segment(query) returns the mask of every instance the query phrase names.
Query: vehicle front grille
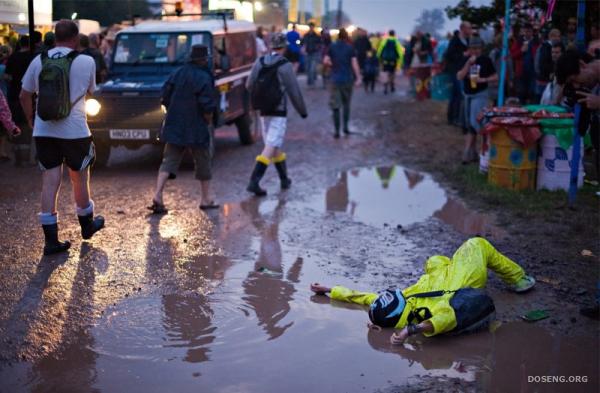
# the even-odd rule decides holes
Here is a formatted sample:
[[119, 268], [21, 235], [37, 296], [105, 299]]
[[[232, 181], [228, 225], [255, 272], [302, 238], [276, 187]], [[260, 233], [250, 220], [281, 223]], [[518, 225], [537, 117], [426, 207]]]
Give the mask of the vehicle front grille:
[[160, 107], [160, 97], [133, 97], [120, 96], [116, 97], [101, 97], [97, 98], [101, 105], [101, 109], [98, 115], [94, 117], [87, 117], [92, 130], [98, 128], [143, 129], [156, 129], [161, 127], [164, 117], [164, 115]]

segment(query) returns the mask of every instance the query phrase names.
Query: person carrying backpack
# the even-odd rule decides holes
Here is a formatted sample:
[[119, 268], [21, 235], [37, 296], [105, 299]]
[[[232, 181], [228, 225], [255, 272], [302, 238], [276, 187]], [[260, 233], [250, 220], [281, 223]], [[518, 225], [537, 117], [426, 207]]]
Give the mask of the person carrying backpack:
[[[85, 104], [85, 95], [93, 93], [96, 87], [95, 80], [95, 62], [90, 56], [79, 56], [75, 49], [79, 44], [78, 26], [70, 20], [61, 20], [55, 26], [56, 47], [35, 57], [29, 66], [23, 78], [20, 99], [27, 122], [33, 126], [33, 135], [36, 145], [42, 176], [41, 212], [38, 217], [45, 236], [44, 256], [65, 251], [71, 246], [68, 241], [62, 242], [58, 240], [58, 227], [57, 198], [61, 182], [63, 162], [67, 165], [73, 189], [75, 203], [83, 239], [89, 239], [98, 231], [104, 227], [104, 218], [100, 216], [94, 217], [94, 203], [90, 196], [90, 176], [89, 169], [95, 158], [95, 149], [86, 119]], [[32, 102], [33, 94], [37, 94], [37, 109], [34, 123]]]
[[281, 33], [276, 33], [271, 36], [271, 54], [259, 58], [254, 64], [246, 85], [250, 95], [253, 109], [260, 111], [261, 128], [263, 136], [264, 147], [260, 155], [256, 157], [256, 163], [246, 190], [258, 196], [264, 196], [268, 193], [260, 187], [259, 182], [263, 177], [270, 163], [274, 163], [279, 175], [282, 189], [288, 189], [291, 185], [291, 180], [287, 175], [286, 154], [281, 150], [287, 127], [287, 96], [291, 101], [294, 107], [303, 119], [308, 116], [303, 97], [292, 65], [283, 55], [286, 49], [287, 41], [286, 36]]
[[311, 290], [318, 295], [329, 294], [331, 299], [369, 306], [370, 327], [401, 329], [391, 336], [392, 344], [401, 344], [411, 335], [422, 333], [426, 336], [433, 336], [441, 334], [458, 334], [472, 332], [485, 327], [495, 317], [495, 307], [492, 299], [484, 291], [487, 279], [487, 269], [491, 269], [505, 284], [513, 292], [522, 293], [531, 289], [535, 284], [535, 279], [525, 273], [522, 267], [499, 252], [485, 238], [470, 238], [450, 258], [438, 255], [430, 257], [425, 264], [425, 272], [415, 284], [403, 290], [393, 288], [382, 291], [378, 294], [351, 290], [342, 286], [330, 288], [317, 283], [311, 284]]
[[382, 65], [384, 71], [388, 76], [384, 86], [384, 94], [388, 94], [388, 87], [391, 92], [395, 92], [395, 78], [396, 70], [402, 67], [404, 54], [405, 50], [396, 37], [394, 30], [390, 30], [386, 39], [382, 41], [378, 49], [377, 55]]

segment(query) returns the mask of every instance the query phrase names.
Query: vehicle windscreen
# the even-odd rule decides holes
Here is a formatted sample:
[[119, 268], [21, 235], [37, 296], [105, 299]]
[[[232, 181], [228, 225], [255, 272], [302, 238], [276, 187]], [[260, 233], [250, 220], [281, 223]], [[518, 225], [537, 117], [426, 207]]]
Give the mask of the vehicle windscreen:
[[179, 64], [184, 63], [188, 56], [193, 45], [200, 44], [207, 45], [211, 49], [209, 33], [124, 33], [118, 35], [115, 47], [114, 64], [126, 65], [153, 64]]

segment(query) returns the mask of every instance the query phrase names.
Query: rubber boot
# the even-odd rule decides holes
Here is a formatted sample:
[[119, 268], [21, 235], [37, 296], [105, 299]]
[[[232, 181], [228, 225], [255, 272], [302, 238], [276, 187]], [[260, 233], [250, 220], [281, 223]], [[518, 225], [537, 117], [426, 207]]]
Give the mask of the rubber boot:
[[339, 138], [340, 134], [339, 129], [340, 131], [340, 110], [338, 109], [334, 109], [333, 111], [334, 129], [334, 138]]
[[250, 181], [247, 187], [247, 191], [253, 193], [257, 196], [263, 196], [267, 195], [266, 190], [262, 189], [259, 184], [260, 181], [264, 175], [268, 167], [269, 160], [265, 157], [259, 155], [256, 159], [256, 163], [253, 171], [250, 178]]
[[290, 188], [292, 183], [291, 179], [288, 177], [287, 172], [286, 157], [285, 153], [282, 153], [274, 160], [275, 166], [279, 175], [281, 184], [281, 189], [286, 190]]
[[65, 251], [69, 249], [71, 245], [69, 241], [61, 242], [58, 239], [58, 224], [51, 224], [49, 225], [42, 225], [43, 230], [45, 238], [45, 243], [43, 251], [44, 255], [49, 255], [59, 253]]
[[91, 238], [93, 235], [104, 227], [105, 220], [102, 216], [98, 216], [94, 217], [93, 213], [83, 216], [78, 216], [79, 221], [81, 229], [82, 238], [86, 240]]
[[343, 131], [345, 135], [349, 135], [350, 133], [348, 125], [349, 124], [350, 110], [350, 106], [348, 105], [343, 111]]

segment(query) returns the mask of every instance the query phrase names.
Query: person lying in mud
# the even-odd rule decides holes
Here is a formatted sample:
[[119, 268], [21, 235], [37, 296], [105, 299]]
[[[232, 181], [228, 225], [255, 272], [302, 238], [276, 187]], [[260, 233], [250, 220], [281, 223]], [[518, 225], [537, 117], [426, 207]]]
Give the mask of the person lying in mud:
[[370, 327], [375, 329], [392, 327], [400, 330], [391, 336], [391, 344], [402, 344], [409, 336], [421, 333], [428, 337], [446, 333], [457, 334], [478, 330], [488, 325], [495, 315], [495, 309], [492, 299], [481, 290], [486, 285], [488, 268], [498, 275], [513, 292], [522, 293], [532, 288], [535, 284], [534, 278], [526, 274], [523, 268], [496, 250], [485, 238], [471, 238], [456, 251], [452, 258], [437, 255], [429, 258], [425, 265], [425, 274], [419, 278], [417, 283], [403, 290], [391, 288], [377, 294], [352, 290], [341, 286], [330, 288], [317, 283], [311, 284], [311, 290], [319, 295], [329, 294], [331, 299], [369, 306]]

